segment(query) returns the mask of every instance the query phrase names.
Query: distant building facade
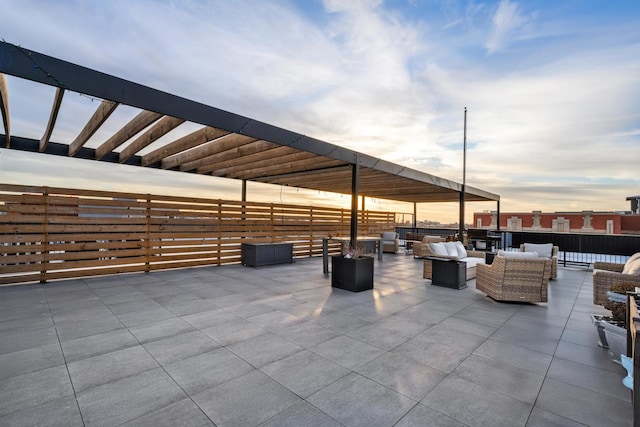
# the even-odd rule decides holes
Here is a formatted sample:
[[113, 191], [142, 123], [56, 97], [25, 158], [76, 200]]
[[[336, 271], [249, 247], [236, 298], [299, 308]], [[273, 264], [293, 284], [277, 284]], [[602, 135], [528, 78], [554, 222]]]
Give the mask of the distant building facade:
[[[538, 211], [524, 213], [514, 212], [500, 212], [500, 229], [507, 231], [522, 231], [587, 233], [602, 234], [640, 234], [640, 209], [639, 204], [640, 196], [629, 196], [626, 200], [631, 201], [631, 210], [627, 212], [598, 212], [592, 211], [570, 212], [557, 212], [549, 213]], [[474, 213], [474, 228], [487, 229], [496, 229], [498, 222], [497, 212], [488, 212]]]

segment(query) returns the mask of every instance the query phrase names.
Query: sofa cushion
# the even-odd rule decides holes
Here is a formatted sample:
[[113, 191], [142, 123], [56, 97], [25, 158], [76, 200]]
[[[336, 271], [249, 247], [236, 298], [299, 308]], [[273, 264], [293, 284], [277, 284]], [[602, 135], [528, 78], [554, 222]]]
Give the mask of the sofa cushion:
[[453, 243], [455, 243], [455, 246], [459, 259], [462, 259], [467, 257], [467, 252], [462, 243], [463, 242], [457, 241]]
[[499, 250], [498, 252], [498, 256], [505, 258], [519, 259], [526, 258], [537, 258], [538, 254], [535, 252], [523, 252], [507, 251]]
[[629, 263], [629, 262], [626, 263], [624, 268], [622, 272], [622, 274], [636, 275], [640, 275], [640, 258], [636, 258]]
[[[458, 252], [456, 248], [455, 242], [448, 242], [444, 243], [447, 253], [448, 256], [454, 258], [458, 260], [460, 259]], [[466, 252], [465, 255], [466, 257]]]
[[444, 242], [433, 242], [428, 244], [430, 248], [432, 253], [436, 256], [448, 256], [448, 253], [446, 248]]
[[530, 252], [537, 253], [539, 257], [544, 257], [549, 258], [552, 256], [553, 244], [551, 243], [546, 244], [542, 244], [524, 243], [524, 247], [525, 253]]
[[474, 267], [478, 264], [485, 264], [485, 260], [483, 258], [471, 257], [467, 257], [460, 260], [466, 262], [466, 268], [470, 268]]

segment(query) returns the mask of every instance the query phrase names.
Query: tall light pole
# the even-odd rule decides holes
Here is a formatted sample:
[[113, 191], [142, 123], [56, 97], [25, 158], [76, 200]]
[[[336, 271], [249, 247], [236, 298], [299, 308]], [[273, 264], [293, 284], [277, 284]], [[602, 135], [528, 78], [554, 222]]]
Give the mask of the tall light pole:
[[464, 243], [464, 229], [465, 207], [465, 198], [466, 176], [466, 145], [467, 117], [467, 109], [465, 106], [464, 113], [464, 120], [463, 143], [463, 175], [462, 190], [460, 194], [460, 200], [459, 225], [458, 240]]

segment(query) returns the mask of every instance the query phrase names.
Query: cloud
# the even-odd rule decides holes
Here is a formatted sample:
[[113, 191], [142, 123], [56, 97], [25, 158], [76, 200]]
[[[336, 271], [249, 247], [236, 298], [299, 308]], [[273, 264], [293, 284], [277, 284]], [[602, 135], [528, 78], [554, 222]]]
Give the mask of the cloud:
[[518, 5], [507, 0], [501, 0], [492, 18], [492, 26], [491, 31], [485, 45], [488, 53], [491, 54], [503, 49], [509, 43], [509, 38], [514, 36], [518, 29], [529, 22], [529, 18], [522, 14]]
[[[462, 179], [463, 108], [469, 107], [467, 184], [503, 195], [502, 210], [539, 202], [559, 210], [563, 199], [586, 209], [605, 209], [637, 191], [638, 130], [640, 125], [636, 104], [640, 96], [640, 40], [632, 18], [611, 11], [594, 15], [585, 2], [566, 13], [562, 6], [502, 1], [494, 3], [438, 2], [414, 2], [407, 7], [376, 0], [346, 2], [329, 0], [317, 5], [292, 1], [176, 2], [115, 0], [108, 2], [7, 0], [0, 37], [22, 46], [211, 105], [457, 181]], [[13, 133], [40, 139], [45, 126], [54, 91], [40, 90], [12, 79], [9, 83]], [[53, 140], [67, 142], [75, 136], [96, 107], [95, 101], [67, 92]], [[136, 114], [135, 109], [119, 108], [89, 144], [98, 144], [106, 135]], [[147, 178], [126, 173], [129, 180], [148, 184]], [[34, 170], [29, 161], [20, 156], [21, 166]], [[172, 175], [166, 181], [169, 187], [178, 185]], [[6, 152], [2, 166], [3, 173], [8, 169]], [[433, 216], [448, 209], [434, 209]]]

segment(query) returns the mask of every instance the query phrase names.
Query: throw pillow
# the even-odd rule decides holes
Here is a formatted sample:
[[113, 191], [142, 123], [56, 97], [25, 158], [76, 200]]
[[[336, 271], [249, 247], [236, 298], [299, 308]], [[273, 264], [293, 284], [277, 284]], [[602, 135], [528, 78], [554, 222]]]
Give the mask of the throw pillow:
[[460, 259], [457, 251], [455, 242], [447, 242], [445, 243], [444, 243], [447, 253], [448, 256], [454, 258], [458, 261]]
[[540, 244], [524, 243], [524, 248], [525, 252], [534, 252], [538, 254], [538, 256], [542, 257], [551, 258], [552, 255], [553, 245], [552, 243], [544, 244]]
[[462, 243], [463, 242], [458, 241], [454, 243], [458, 254], [459, 259], [462, 259], [468, 257], [467, 252]]
[[448, 254], [443, 242], [437, 242], [433, 243], [429, 243], [429, 247], [432, 253], [436, 256], [447, 256]]
[[638, 259], [640, 259], [640, 252], [634, 254], [627, 260], [623, 269], [623, 274], [629, 274], [624, 272], [632, 263]]
[[640, 275], [640, 258], [637, 258], [630, 262], [632, 263], [627, 262], [622, 272], [622, 274], [636, 275]]

